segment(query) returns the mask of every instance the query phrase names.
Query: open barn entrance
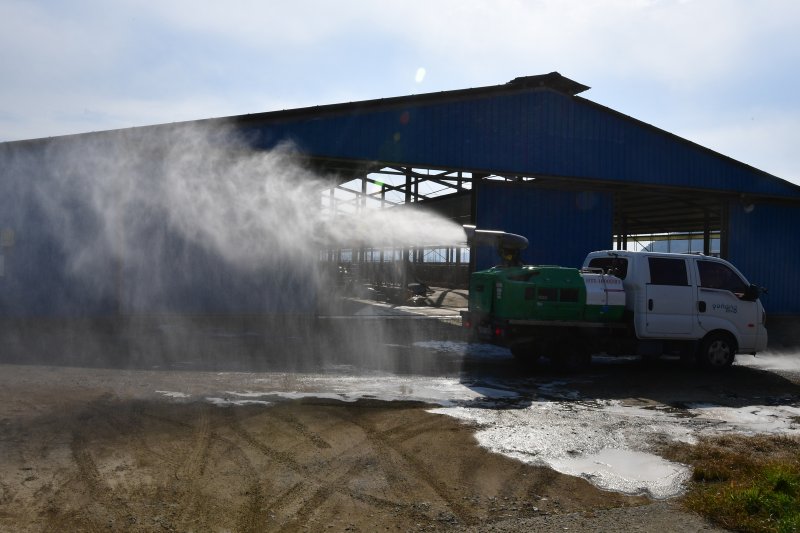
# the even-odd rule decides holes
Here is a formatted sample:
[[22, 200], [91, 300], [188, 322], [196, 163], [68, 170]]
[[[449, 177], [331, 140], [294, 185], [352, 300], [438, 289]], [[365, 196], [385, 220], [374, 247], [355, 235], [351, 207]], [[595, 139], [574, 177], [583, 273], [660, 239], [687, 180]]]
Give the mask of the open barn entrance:
[[[350, 246], [322, 247], [320, 254], [321, 265], [336, 281], [336, 285], [350, 294], [402, 303], [425, 295], [431, 286], [453, 289], [466, 287], [469, 273], [470, 249], [465, 245], [444, 244], [437, 241], [437, 235], [430, 235], [425, 245], [410, 246], [392, 242], [391, 228], [386, 228], [386, 238], [382, 245], [365, 245], [354, 238]], [[335, 172], [328, 189], [320, 192], [319, 207], [332, 219], [339, 217], [360, 217], [368, 210], [424, 210], [448, 219], [460, 225], [470, 223], [470, 195], [473, 176], [470, 172], [397, 166], [379, 166], [351, 168], [332, 165], [328, 161], [324, 171]]]
[[727, 257], [727, 201], [716, 195], [695, 191], [654, 191], [636, 188], [615, 193], [614, 232], [615, 249], [640, 250], [679, 253], [699, 253], [716, 256]]
[[[607, 241], [597, 244], [602, 248], [702, 254], [727, 257], [727, 211], [731, 198], [698, 190], [654, 187], [543, 176], [506, 175], [474, 171], [422, 168], [393, 165], [324, 161], [320, 166], [324, 174], [331, 175], [330, 188], [320, 192], [319, 207], [331, 216], [356, 216], [368, 209], [423, 209], [432, 211], [462, 225], [479, 222], [478, 209], [488, 209], [485, 202], [479, 207], [477, 196], [487, 189], [488, 184], [509, 186], [508, 199], [522, 194], [547, 197], [553, 194], [571, 194], [578, 198], [577, 209], [581, 209], [581, 198], [596, 196], [610, 199], [608, 213], [598, 213], [613, 220], [601, 220], [599, 224], [610, 229]], [[319, 258], [323, 266], [336, 277], [338, 285], [360, 287], [404, 298], [427, 286], [467, 288], [469, 271], [474, 268], [475, 251], [466, 246], [441, 246], [432, 237], [430, 245], [412, 247], [394, 246], [390, 243], [380, 247], [359, 245], [356, 241], [350, 247], [322, 248]], [[565, 242], [574, 238], [575, 228], [566, 223], [574, 214], [565, 211], [547, 230]], [[512, 230], [521, 217], [519, 213], [504, 223], [503, 216], [492, 218], [492, 229]], [[489, 210], [503, 211], [503, 198], [498, 198], [500, 205], [488, 204]]]

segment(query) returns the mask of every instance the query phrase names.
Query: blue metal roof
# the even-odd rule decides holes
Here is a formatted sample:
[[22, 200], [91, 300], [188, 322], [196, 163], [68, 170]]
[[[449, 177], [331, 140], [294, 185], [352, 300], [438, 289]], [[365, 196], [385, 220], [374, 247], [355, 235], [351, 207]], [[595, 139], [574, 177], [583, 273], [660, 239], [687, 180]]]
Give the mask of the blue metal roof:
[[572, 94], [586, 87], [577, 84], [565, 90], [551, 79], [549, 84], [513, 83], [492, 87], [235, 117], [239, 127], [254, 137], [257, 147], [270, 147], [282, 141], [293, 141], [302, 152], [314, 157], [363, 160], [412, 166], [483, 171], [499, 174], [574, 178], [597, 181], [721, 191], [776, 197], [800, 198], [800, 187], [674, 135]]
[[[784, 180], [611, 109], [575, 95], [587, 87], [555, 72], [543, 75], [522, 77], [502, 85], [220, 118], [138, 128], [154, 132], [198, 124], [234, 124], [256, 147], [269, 148], [283, 142], [292, 142], [307, 156], [341, 161], [352, 160], [420, 167], [451, 169], [507, 175], [542, 176], [603, 182], [685, 188], [761, 196], [800, 199], [800, 188]], [[17, 141], [0, 146], [31, 142]], [[107, 132], [83, 135], [103, 135]]]

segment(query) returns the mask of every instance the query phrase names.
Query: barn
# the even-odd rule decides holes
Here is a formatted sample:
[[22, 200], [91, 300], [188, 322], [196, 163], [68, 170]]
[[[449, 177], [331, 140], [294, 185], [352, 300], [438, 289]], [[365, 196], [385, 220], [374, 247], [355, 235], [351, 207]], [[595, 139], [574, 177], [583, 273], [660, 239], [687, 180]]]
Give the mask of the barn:
[[[216, 258], [207, 242], [227, 244], [225, 236], [175, 231], [177, 217], [156, 212], [141, 191], [163, 196], [164, 158], [176, 156], [168, 147], [180, 138], [181, 152], [207, 151], [216, 138], [207, 134], [201, 146], [188, 139], [188, 131], [233, 131], [251, 152], [287, 152], [308, 171], [323, 177], [321, 190], [305, 191], [305, 210], [358, 213], [367, 208], [404, 209], [412, 203], [456, 221], [525, 235], [532, 242], [523, 259], [530, 263], [578, 266], [588, 251], [613, 248], [673, 246], [675, 250], [720, 255], [737, 265], [752, 281], [770, 290], [762, 299], [769, 315], [779, 322], [800, 319], [800, 282], [794, 268], [800, 261], [800, 187], [745, 164], [580, 96], [590, 88], [556, 73], [517, 78], [501, 85], [271, 112], [0, 144], [0, 292], [0, 316], [126, 315], [152, 312], [232, 313], [313, 312], [316, 291], [294, 281], [293, 298], [281, 298], [286, 280], [273, 274], [276, 270], [297, 272], [298, 264], [313, 258], [368, 270], [366, 266], [403, 259], [438, 282], [462, 283], [468, 271], [492, 263], [491, 251], [432, 245], [399, 251], [358, 246], [302, 252], [290, 262], [257, 267]], [[220, 140], [224, 152], [235, 158], [243, 146], [230, 147]], [[135, 147], [138, 157], [129, 159], [118, 146]], [[134, 217], [124, 208], [133, 201], [142, 205]], [[287, 190], [277, 187], [269, 191], [277, 203]], [[235, 214], [225, 213], [230, 224], [243, 223]], [[81, 174], [92, 173], [91, 187]], [[303, 180], [303, 171], [289, 178]]]

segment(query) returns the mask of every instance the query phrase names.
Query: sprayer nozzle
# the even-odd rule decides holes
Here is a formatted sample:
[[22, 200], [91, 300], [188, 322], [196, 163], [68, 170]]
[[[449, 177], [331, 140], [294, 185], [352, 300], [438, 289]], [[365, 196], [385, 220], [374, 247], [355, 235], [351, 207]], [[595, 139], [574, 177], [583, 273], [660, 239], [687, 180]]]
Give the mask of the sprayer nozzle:
[[474, 225], [464, 225], [462, 226], [466, 236], [467, 242], [470, 243], [472, 242], [475, 236], [476, 226]]
[[528, 240], [523, 236], [502, 231], [477, 229], [475, 225], [464, 225], [463, 227], [469, 244], [486, 245], [491, 245], [500, 248], [519, 250], [527, 248], [528, 244]]

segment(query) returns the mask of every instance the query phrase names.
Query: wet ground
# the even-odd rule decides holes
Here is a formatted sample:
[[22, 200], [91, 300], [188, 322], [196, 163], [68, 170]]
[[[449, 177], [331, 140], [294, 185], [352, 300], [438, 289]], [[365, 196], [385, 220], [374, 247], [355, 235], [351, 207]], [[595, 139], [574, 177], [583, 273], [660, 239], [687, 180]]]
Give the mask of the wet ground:
[[0, 530], [263, 531], [512, 530], [707, 530], [703, 519], [681, 511], [675, 502], [689, 473], [687, 467], [662, 460], [658, 451], [673, 441], [691, 442], [707, 434], [765, 432], [796, 434], [800, 428], [800, 366], [795, 355], [743, 356], [729, 372], [709, 375], [668, 360], [643, 365], [639, 360], [596, 357], [588, 373], [561, 375], [545, 364], [533, 369], [518, 367], [506, 350], [467, 343], [452, 309], [378, 306], [356, 301], [348, 313], [311, 320], [268, 322], [253, 317], [230, 321], [168, 317], [126, 324], [25, 324], [3, 331], [0, 379]]

